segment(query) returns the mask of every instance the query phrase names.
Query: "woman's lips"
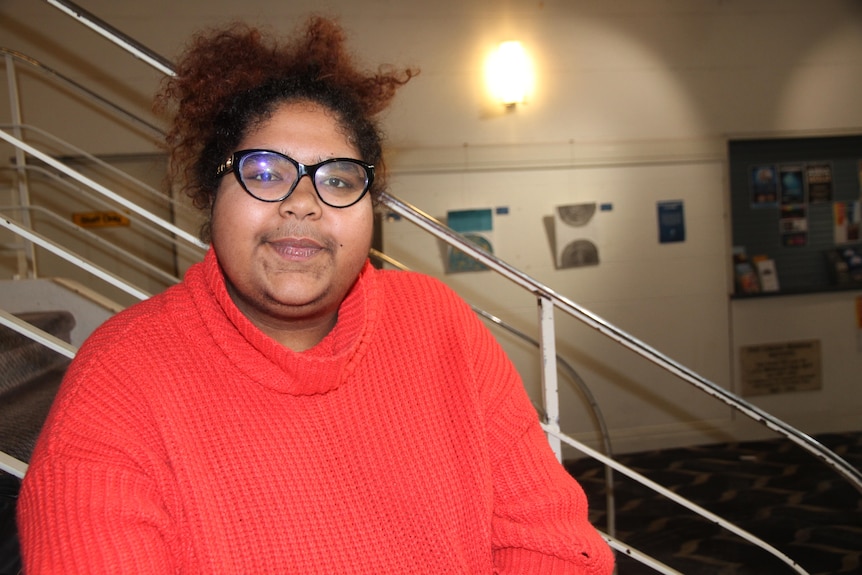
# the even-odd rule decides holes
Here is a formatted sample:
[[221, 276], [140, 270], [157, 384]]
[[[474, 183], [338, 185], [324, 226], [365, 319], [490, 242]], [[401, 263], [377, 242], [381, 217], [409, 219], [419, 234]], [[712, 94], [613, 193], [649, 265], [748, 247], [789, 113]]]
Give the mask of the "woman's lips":
[[288, 259], [299, 260], [308, 259], [316, 255], [324, 249], [322, 245], [313, 240], [302, 238], [304, 239], [287, 239], [269, 242], [270, 246], [282, 257]]

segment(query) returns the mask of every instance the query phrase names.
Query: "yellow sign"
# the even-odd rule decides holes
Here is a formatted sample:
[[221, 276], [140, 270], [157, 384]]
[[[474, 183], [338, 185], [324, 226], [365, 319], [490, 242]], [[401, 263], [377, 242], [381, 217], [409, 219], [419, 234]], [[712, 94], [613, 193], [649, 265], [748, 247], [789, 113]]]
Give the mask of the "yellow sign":
[[82, 227], [87, 228], [112, 227], [129, 226], [130, 222], [128, 218], [119, 213], [111, 211], [96, 211], [94, 212], [83, 212], [73, 213], [72, 218], [74, 223]]

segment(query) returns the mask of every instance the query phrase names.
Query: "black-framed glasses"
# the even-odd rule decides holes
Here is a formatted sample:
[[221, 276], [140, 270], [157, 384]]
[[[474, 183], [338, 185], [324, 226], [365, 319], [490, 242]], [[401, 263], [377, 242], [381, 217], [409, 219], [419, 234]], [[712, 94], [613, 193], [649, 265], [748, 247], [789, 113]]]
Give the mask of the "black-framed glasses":
[[320, 200], [327, 205], [336, 208], [346, 208], [360, 201], [368, 191], [374, 181], [374, 166], [356, 159], [344, 158], [332, 158], [313, 165], [306, 165], [278, 152], [262, 149], [247, 149], [236, 152], [217, 168], [216, 176], [220, 178], [229, 171], [233, 172], [243, 189], [253, 197], [263, 202], [280, 202], [286, 199], [294, 190], [303, 176], [308, 175]]

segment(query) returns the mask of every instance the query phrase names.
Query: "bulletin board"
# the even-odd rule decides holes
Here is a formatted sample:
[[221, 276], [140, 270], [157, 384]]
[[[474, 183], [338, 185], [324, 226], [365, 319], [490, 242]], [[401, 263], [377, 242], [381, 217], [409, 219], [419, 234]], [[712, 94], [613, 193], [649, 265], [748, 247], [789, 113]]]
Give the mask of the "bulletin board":
[[[862, 288], [862, 239], [860, 235], [860, 180], [862, 176], [862, 135], [828, 137], [732, 140], [728, 144], [732, 240], [734, 248], [735, 297], [758, 296], [766, 294], [790, 294]], [[740, 278], [742, 267], [737, 265], [741, 261], [757, 263], [769, 262], [777, 287], [771, 290], [749, 288]], [[763, 270], [755, 265], [750, 269]]]

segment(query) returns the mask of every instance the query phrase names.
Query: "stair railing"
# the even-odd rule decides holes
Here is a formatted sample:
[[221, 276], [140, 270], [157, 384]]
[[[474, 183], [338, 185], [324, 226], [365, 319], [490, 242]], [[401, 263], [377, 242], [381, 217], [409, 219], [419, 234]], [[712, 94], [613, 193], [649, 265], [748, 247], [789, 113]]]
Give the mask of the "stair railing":
[[[27, 152], [57, 170], [93, 189], [107, 199], [100, 198], [93, 201], [114, 207], [118, 204], [159, 228], [165, 229], [167, 233], [154, 232], [175, 245], [177, 250], [183, 251], [195, 258], [207, 245], [187, 232], [131, 202], [126, 201], [124, 197], [113, 193], [105, 187], [90, 186], [91, 180], [73, 170], [60, 167], [56, 155], [45, 152], [40, 153], [33, 147], [18, 145], [15, 141], [25, 142], [24, 132], [34, 132], [63, 151], [65, 155], [79, 161], [84, 161], [123, 180], [135, 189], [159, 201], [168, 202], [172, 213], [192, 212], [190, 207], [132, 177], [128, 174], [79, 148], [37, 127], [21, 123], [22, 114], [17, 79], [17, 64], [53, 81], [63, 89], [79, 96], [85, 101], [107, 111], [131, 129], [141, 132], [157, 145], [164, 141], [164, 130], [106, 99], [97, 93], [39, 61], [24, 54], [1, 46], [0, 53], [4, 56], [10, 101], [12, 124], [0, 125], [0, 139], [4, 139], [13, 144], [15, 151], [15, 168], [19, 173], [18, 182], [17, 205], [26, 207], [30, 204], [29, 181], [27, 175], [34, 167], [27, 164]], [[26, 241], [19, 246], [19, 277], [37, 277], [34, 247], [30, 242]], [[25, 212], [20, 219], [24, 227], [31, 227], [30, 214]], [[82, 195], [92, 198], [92, 194], [82, 191]]]
[[25, 207], [21, 206], [0, 206], [0, 212], [35, 212], [41, 214], [59, 226], [65, 228], [73, 233], [84, 237], [90, 242], [116, 254], [120, 260], [134, 263], [147, 272], [160, 278], [167, 285], [177, 284], [180, 279], [123, 248], [105, 239], [43, 207], [33, 205]]
[[[46, 77], [55, 81], [64, 88], [69, 89], [83, 97], [87, 101], [95, 104], [125, 122], [142, 130], [151, 137], [155, 138], [159, 141], [163, 139], [163, 130], [156, 126], [110, 101], [88, 88], [37, 60], [21, 53], [1, 46], [0, 51], [6, 61], [7, 72], [10, 77], [10, 81], [14, 81], [16, 64], [22, 64]], [[16, 106], [18, 98], [17, 86], [10, 86], [10, 94], [14, 94], [12, 106]], [[20, 124], [20, 114], [13, 118], [14, 123]]]
[[[89, 204], [110, 210], [116, 209], [117, 205], [95, 192], [91, 192], [85, 187], [77, 185], [69, 179], [61, 177], [56, 172], [34, 164], [26, 164], [22, 167], [4, 168], [0, 166], [0, 170], [14, 170], [20, 173], [34, 174], [44, 177], [65, 188], [78, 199], [86, 200]], [[169, 247], [173, 251], [175, 258], [181, 253], [190, 258], [201, 258], [206, 248], [198, 243], [192, 244], [179, 240], [172, 234], [163, 230], [161, 226], [157, 226], [146, 219], [138, 217], [135, 213], [127, 213], [126, 215], [130, 221], [146, 229], [146, 234], [153, 236]], [[159, 198], [171, 202], [171, 210], [173, 214], [177, 214], [176, 206], [185, 210], [191, 210], [182, 204], [177, 204], [175, 200], [159, 194]], [[24, 206], [14, 205], [7, 209], [28, 209]], [[21, 218], [22, 223], [28, 224], [29, 220]], [[28, 177], [28, 188], [31, 184], [32, 179]], [[150, 189], [154, 193], [158, 194], [155, 190]]]
[[115, 274], [78, 255], [78, 254], [42, 235], [21, 223], [7, 216], [2, 216], [0, 220], [0, 226], [6, 229], [30, 242], [43, 248], [78, 267], [88, 272], [116, 288], [139, 300], [148, 299], [151, 295], [121, 278]]
[[[40, 137], [46, 143], [63, 152], [63, 157], [71, 159], [78, 163], [96, 166], [100, 171], [105, 172], [123, 182], [137, 192], [143, 194], [152, 200], [169, 205], [172, 211], [182, 212], [197, 215], [198, 211], [191, 207], [162, 192], [137, 178], [79, 147], [36, 126], [25, 124], [0, 124], [0, 129], [10, 131], [22, 140], [26, 140], [21, 134], [32, 132]], [[51, 156], [57, 158], [58, 154], [52, 152]], [[159, 132], [162, 136], [162, 142], [164, 137], [163, 132]]]
[[83, 185], [109, 199], [115, 203], [171, 233], [193, 245], [206, 249], [207, 245], [194, 235], [142, 207], [93, 180], [27, 143], [4, 130], [0, 129], [0, 138], [39, 160]]

